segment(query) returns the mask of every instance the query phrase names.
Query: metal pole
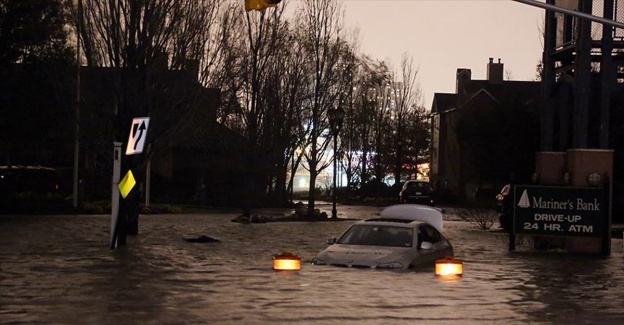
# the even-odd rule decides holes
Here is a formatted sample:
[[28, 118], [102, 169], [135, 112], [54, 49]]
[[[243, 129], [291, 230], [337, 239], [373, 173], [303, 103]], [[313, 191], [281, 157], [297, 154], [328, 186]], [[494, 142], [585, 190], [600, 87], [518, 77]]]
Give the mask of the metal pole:
[[81, 37], [82, 11], [82, 0], [79, 0], [77, 11], [78, 16], [77, 21], [77, 36], [76, 59], [77, 60], [76, 85], [75, 120], [75, 133], [74, 156], [73, 186], [73, 208], [78, 208], [78, 197], [79, 175], [78, 171], [79, 165], [79, 151], [80, 125], [80, 104], [81, 96], [80, 92], [81, 82], [81, 59], [80, 55]]
[[146, 173], [145, 178], [146, 176], [145, 187], [145, 207], [150, 207], [151, 201], [150, 203], [151, 189], [151, 159], [149, 159], [147, 163], [146, 169]]
[[600, 23], [609, 25], [620, 28], [624, 28], [624, 23], [604, 18], [581, 12], [558, 7], [557, 6], [533, 0], [511, 0], [513, 1], [533, 6], [566, 14], [574, 16], [591, 20]]
[[121, 150], [122, 142], [114, 142], [114, 152], [112, 184], [111, 203], [111, 217], [110, 240], [110, 248], [113, 249], [117, 248], [120, 243], [118, 239], [119, 234], [118, 230], [119, 208], [119, 193], [120, 191], [118, 186], [120, 181], [121, 169]]
[[337, 218], [337, 214], [336, 203], [337, 199], [336, 186], [337, 161], [337, 138], [338, 132], [334, 132], [334, 144], [333, 153], [334, 157], [333, 166], [333, 191], [332, 196], [333, 194], [332, 203], [332, 219], [333, 219]]

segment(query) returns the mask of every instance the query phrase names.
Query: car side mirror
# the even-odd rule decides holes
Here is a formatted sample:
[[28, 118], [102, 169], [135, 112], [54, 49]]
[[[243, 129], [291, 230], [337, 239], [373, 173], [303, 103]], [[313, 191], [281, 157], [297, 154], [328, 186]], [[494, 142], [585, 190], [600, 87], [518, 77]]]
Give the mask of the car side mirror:
[[336, 243], [336, 238], [334, 237], [335, 238], [331, 238], [327, 240], [327, 244], [330, 245], [332, 245]]
[[429, 242], [423, 241], [420, 246], [420, 249], [427, 250], [431, 249], [433, 248], [433, 244]]

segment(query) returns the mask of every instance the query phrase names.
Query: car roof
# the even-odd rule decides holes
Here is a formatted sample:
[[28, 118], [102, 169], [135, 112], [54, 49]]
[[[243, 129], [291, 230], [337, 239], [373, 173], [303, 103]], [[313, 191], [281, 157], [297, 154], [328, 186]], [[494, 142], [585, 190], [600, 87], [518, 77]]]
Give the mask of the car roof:
[[414, 180], [409, 180], [404, 183], [405, 184], [425, 184], [429, 185], [430, 183], [428, 181]]
[[443, 232], [443, 215], [439, 209], [428, 206], [416, 204], [397, 204], [386, 207], [382, 210], [379, 217], [386, 219], [400, 219], [420, 221], [427, 223], [435, 227], [438, 231]]
[[29, 170], [44, 170], [55, 171], [55, 169], [53, 168], [42, 166], [34, 166], [14, 165], [0, 165], [0, 170], [14, 171]]
[[403, 224], [405, 225], [412, 224], [410, 225], [417, 224], [421, 224], [426, 223], [426, 222], [415, 220], [404, 219], [398, 218], [372, 218], [370, 219], [362, 220], [357, 223], [358, 224], [374, 224], [395, 225], [399, 225]]

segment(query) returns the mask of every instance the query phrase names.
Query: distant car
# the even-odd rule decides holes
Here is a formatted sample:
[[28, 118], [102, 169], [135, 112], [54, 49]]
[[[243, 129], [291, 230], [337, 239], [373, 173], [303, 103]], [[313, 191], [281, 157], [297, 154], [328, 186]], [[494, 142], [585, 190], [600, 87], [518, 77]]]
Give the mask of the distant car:
[[409, 180], [404, 183], [402, 188], [399, 194], [400, 203], [409, 203], [422, 204], [431, 206], [435, 206], [435, 193], [433, 187], [426, 181]]
[[329, 247], [317, 254], [313, 260], [313, 264], [355, 268], [391, 269], [407, 269], [429, 264], [433, 265], [436, 260], [454, 256], [452, 243], [442, 234], [442, 215], [440, 211], [428, 206], [413, 204], [401, 204], [388, 207], [382, 211], [380, 218], [359, 221], [351, 225], [338, 239], [334, 238], [328, 240]]
[[38, 166], [26, 166], [16, 165], [14, 166], [0, 166], [0, 193], [21, 193], [25, 192], [40, 193], [58, 193], [61, 189], [61, 178], [57, 170], [48, 167]]

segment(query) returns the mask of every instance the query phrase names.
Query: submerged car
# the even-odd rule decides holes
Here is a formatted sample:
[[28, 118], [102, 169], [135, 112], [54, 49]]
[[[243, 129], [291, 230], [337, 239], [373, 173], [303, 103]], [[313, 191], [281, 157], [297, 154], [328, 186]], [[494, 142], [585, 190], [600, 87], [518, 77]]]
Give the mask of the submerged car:
[[329, 265], [343, 267], [385, 269], [407, 269], [429, 264], [433, 265], [436, 260], [454, 256], [452, 243], [442, 234], [442, 215], [440, 211], [432, 207], [415, 204], [401, 204], [388, 207], [382, 211], [380, 218], [369, 219], [356, 222], [347, 229], [338, 239], [334, 238], [328, 240], [329, 247], [317, 254], [313, 260], [313, 264], [320, 265]]
[[407, 180], [403, 185], [400, 191], [399, 196], [400, 203], [411, 203], [422, 204], [431, 206], [435, 206], [435, 200], [434, 191], [433, 187], [429, 183], [429, 182], [413, 180]]

